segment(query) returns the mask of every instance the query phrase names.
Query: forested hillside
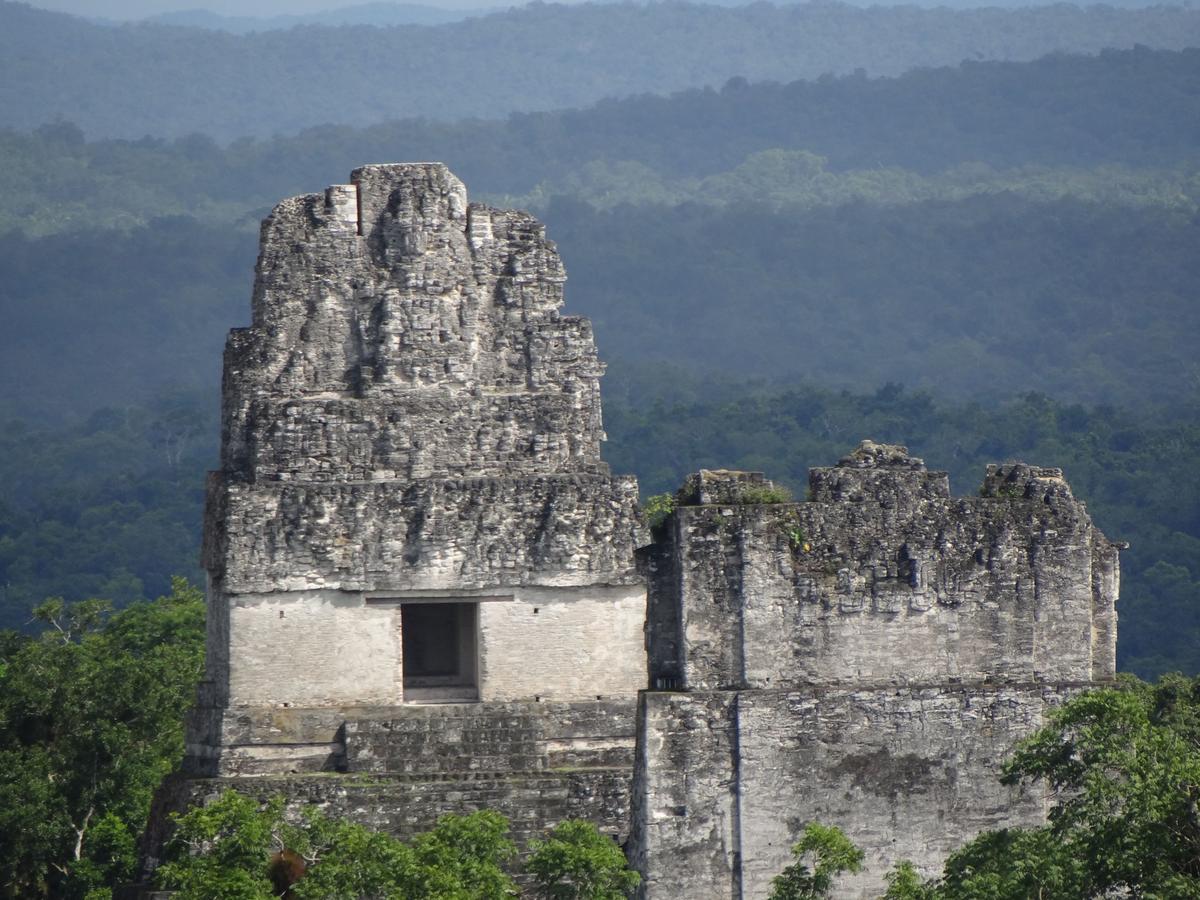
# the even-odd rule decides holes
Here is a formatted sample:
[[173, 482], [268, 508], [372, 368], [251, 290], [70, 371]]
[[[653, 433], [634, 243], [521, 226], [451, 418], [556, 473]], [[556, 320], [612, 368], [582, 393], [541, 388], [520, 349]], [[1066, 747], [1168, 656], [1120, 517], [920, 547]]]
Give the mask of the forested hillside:
[[1012, 190], [1125, 204], [1131, 200], [1194, 207], [1200, 154], [1200, 48], [1178, 52], [1138, 50], [1043, 58], [1031, 63], [970, 63], [876, 79], [854, 76], [777, 84], [726, 83], [721, 90], [689, 90], [670, 96], [607, 100], [584, 109], [517, 115], [496, 122], [393, 121], [359, 129], [325, 126], [267, 140], [242, 139], [224, 148], [205, 135], [175, 139], [92, 140], [72, 122], [51, 123], [30, 133], [0, 129], [0, 225], [34, 235], [75, 228], [129, 227], [167, 214], [253, 227], [277, 200], [341, 179], [366, 160], [444, 160], [470, 187], [473, 196], [544, 205], [555, 193], [581, 197], [598, 204], [693, 201], [706, 203], [900, 201]]
[[[695, 370], [798, 377], [863, 391], [892, 380], [951, 396], [992, 400], [1028, 390], [1042, 390], [1066, 402], [1108, 403], [1140, 407], [1172, 406], [1196, 397], [1200, 379], [1194, 336], [1200, 332], [1200, 225], [1194, 214], [1066, 200], [1036, 202], [1001, 194], [879, 208], [863, 203], [801, 211], [756, 205], [617, 208], [603, 213], [577, 201], [558, 201], [544, 215], [567, 263], [569, 309], [593, 318], [601, 352], [616, 366], [652, 359]], [[31, 239], [15, 234], [0, 236], [0, 265], [9, 276], [0, 304], [6, 327], [0, 338], [0, 379], [9, 386], [0, 409], [22, 417], [59, 420], [112, 401], [147, 403], [166, 388], [217, 390], [224, 333], [247, 322], [254, 234], [172, 218], [124, 233], [81, 232]]]
[[913, 68], [989, 59], [1030, 60], [1055, 51], [1095, 52], [1111, 47], [1185, 48], [1200, 43], [1200, 11], [1167, 7], [1138, 10], [1065, 6], [962, 10], [885, 7], [860, 8], [837, 3], [719, 7], [686, 3], [533, 5], [438, 26], [318, 26], [240, 35], [202, 29], [147, 25], [108, 27], [5, 0], [0, 3], [0, 124], [29, 129], [62, 116], [96, 137], [182, 136], [196, 131], [220, 140], [293, 131], [321, 123], [366, 124], [389, 118], [422, 116], [445, 121], [469, 117], [499, 118], [511, 112], [574, 107], [604, 98], [722, 84], [732, 77], [782, 81], [863, 70], [867, 75], [896, 75]]
[[[677, 489], [684, 475], [701, 467], [759, 468], [803, 497], [809, 465], [830, 465], [863, 438], [905, 442], [932, 467], [949, 470], [956, 494], [975, 493], [987, 463], [1015, 458], [1064, 467], [1076, 495], [1087, 500], [1093, 517], [1111, 538], [1132, 543], [1122, 556], [1121, 668], [1148, 676], [1173, 669], [1200, 671], [1200, 621], [1195, 604], [1200, 587], [1200, 476], [1193, 462], [1200, 456], [1200, 411], [1194, 403], [1174, 410], [1170, 418], [1137, 417], [1113, 408], [1060, 404], [1036, 393], [997, 404], [950, 403], [891, 384], [871, 393], [836, 392], [807, 383], [790, 384], [696, 379], [664, 366], [654, 371], [619, 373], [606, 384], [607, 458], [616, 471], [636, 473], [644, 495]], [[49, 594], [110, 597], [119, 603], [168, 592], [172, 573], [197, 578], [204, 469], [215, 467], [219, 426], [212, 398], [176, 396], [147, 407], [108, 408], [69, 429], [47, 430], [9, 420], [0, 439], [0, 481], [5, 487], [0, 507], [0, 626], [22, 626], [32, 606]]]
[[435, 25], [458, 21], [468, 17], [499, 11], [499, 4], [488, 7], [452, 9], [431, 5], [376, 0], [372, 2], [345, 6], [314, 13], [265, 16], [222, 15], [205, 9], [190, 9], [155, 14], [143, 20], [150, 23], [174, 26], [205, 28], [239, 34], [262, 31], [291, 29], [300, 26], [373, 25], [378, 26], [415, 25]]
[[[970, 62], [883, 79], [857, 75], [773, 85], [733, 79], [721, 88], [600, 102], [588, 108], [455, 123], [403, 120], [354, 129], [327, 125], [284, 137], [219, 143], [210, 136], [91, 141], [70, 121], [0, 133], [0, 421], [0, 623], [20, 626], [45, 594], [125, 600], [164, 593], [174, 572], [196, 577], [203, 469], [215, 465], [220, 350], [227, 328], [247, 323], [258, 221], [281, 196], [322, 189], [367, 160], [443, 159], [464, 178], [473, 197], [535, 207], [569, 268], [568, 310], [592, 317], [609, 372], [605, 387], [609, 461], [640, 476], [645, 494], [667, 490], [699, 465], [761, 468], [802, 493], [806, 466], [833, 462], [863, 437], [900, 442], [953, 475], [958, 492], [975, 491], [985, 463], [1015, 458], [1062, 467], [1107, 534], [1132, 544], [1124, 559], [1120, 664], [1147, 675], [1175, 667], [1200, 672], [1200, 486], [1192, 469], [1200, 447], [1200, 101], [1200, 52], [1140, 49], [1024, 62]], [[808, 8], [806, 14], [847, 15], [836, 6]], [[521, 15], [567, 15], [550, 7]]]

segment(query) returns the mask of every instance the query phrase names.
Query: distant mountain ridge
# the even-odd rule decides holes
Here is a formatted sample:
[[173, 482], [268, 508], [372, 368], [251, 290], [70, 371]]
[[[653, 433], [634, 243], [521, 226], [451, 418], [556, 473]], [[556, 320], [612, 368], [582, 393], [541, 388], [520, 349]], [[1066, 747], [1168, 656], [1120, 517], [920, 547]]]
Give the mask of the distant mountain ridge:
[[225, 148], [198, 134], [174, 140], [91, 140], [71, 122], [50, 123], [27, 135], [0, 129], [0, 233], [11, 227], [32, 235], [87, 228], [129, 228], [166, 214], [252, 229], [278, 198], [342, 176], [365, 159], [438, 159], [460, 171], [478, 199], [542, 210], [554, 196], [572, 196], [602, 207], [699, 201], [707, 205], [756, 200], [772, 204], [838, 205], [862, 196], [886, 203], [1012, 190], [1029, 197], [1080, 196], [1118, 205], [1192, 209], [1200, 196], [1200, 49], [1151, 51], [1144, 48], [1089, 56], [1053, 55], [1030, 63], [990, 62], [917, 70], [889, 80], [852, 76], [784, 84], [730, 82], [720, 90], [694, 89], [672, 95], [608, 100], [583, 109], [514, 115], [505, 120], [444, 123], [407, 119], [360, 128], [321, 126], [271, 140], [239, 140]]
[[382, 27], [409, 25], [440, 25], [460, 21], [467, 18], [500, 11], [501, 7], [447, 8], [423, 4], [375, 2], [337, 8], [309, 14], [290, 14], [265, 17], [223, 15], [206, 9], [195, 9], [161, 13], [142, 20], [149, 23], [223, 31], [234, 34], [246, 34], [265, 31], [286, 30], [299, 26], [327, 26], [364, 25]]
[[1161, 7], [1144, 10], [1058, 6], [1025, 9], [927, 10], [910, 7], [859, 8], [837, 3], [719, 7], [685, 3], [536, 5], [437, 26], [307, 28], [236, 35], [210, 30], [142, 25], [105, 26], [0, 0], [0, 125], [26, 130], [60, 118], [75, 122], [92, 138], [176, 137], [199, 132], [220, 140], [294, 132], [322, 123], [362, 125], [412, 116], [444, 121], [473, 117], [499, 119], [510, 113], [576, 107], [607, 98], [721, 85], [736, 75], [752, 81], [790, 81], [861, 70], [868, 75], [895, 75], [914, 68], [956, 64], [965, 59], [1029, 60], [1057, 51], [1084, 53], [1136, 45], [1175, 50], [1200, 45], [1200, 11]]
[[[527, 4], [519, 3], [474, 7], [451, 7], [399, 2], [371, 2], [329, 9], [307, 14], [284, 14], [269, 16], [227, 15], [203, 8], [197, 8], [159, 13], [139, 20], [146, 23], [214, 30], [237, 34], [290, 29], [299, 26], [323, 26], [366, 25], [380, 27], [447, 24]], [[907, 5], [928, 8], [943, 6], [955, 9], [972, 9], [986, 7], [1014, 8], [1053, 5], [1051, 0], [953, 0], [911, 0]], [[1138, 9], [1158, 5], [1152, 0], [1113, 0], [1107, 5], [1127, 9]], [[755, 0], [708, 0], [707, 5], [734, 7], [747, 5]], [[880, 5], [874, 0], [846, 0], [851, 5], [861, 7]], [[1196, 0], [1179, 0], [1168, 5], [1196, 9]], [[622, 0], [598, 0], [598, 2], [618, 3]], [[806, 0], [790, 0], [798, 3]]]

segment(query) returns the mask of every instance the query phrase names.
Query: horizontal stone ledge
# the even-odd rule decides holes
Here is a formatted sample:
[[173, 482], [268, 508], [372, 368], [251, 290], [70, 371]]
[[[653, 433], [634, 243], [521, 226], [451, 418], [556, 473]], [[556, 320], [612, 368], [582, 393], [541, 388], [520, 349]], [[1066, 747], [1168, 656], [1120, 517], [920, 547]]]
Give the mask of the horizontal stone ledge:
[[640, 691], [640, 695], [663, 697], [715, 697], [737, 695], [757, 695], [767, 697], [812, 697], [892, 694], [896, 696], [915, 695], [978, 694], [1009, 692], [1014, 693], [1039, 693], [1076, 692], [1114, 687], [1119, 683], [1115, 679], [1100, 681], [1002, 681], [998, 680], [877, 685], [859, 685], [849, 684], [792, 686], [779, 688], [736, 687], [709, 689], [663, 689], [651, 688]]

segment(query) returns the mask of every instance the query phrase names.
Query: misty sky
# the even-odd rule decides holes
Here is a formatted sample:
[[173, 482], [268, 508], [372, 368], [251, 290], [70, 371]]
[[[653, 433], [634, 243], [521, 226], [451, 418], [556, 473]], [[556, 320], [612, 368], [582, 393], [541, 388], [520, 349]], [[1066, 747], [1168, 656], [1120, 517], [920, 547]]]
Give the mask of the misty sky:
[[[257, 16], [269, 16], [292, 13], [301, 14], [361, 4], [367, 0], [24, 0], [35, 7], [87, 16], [117, 19], [141, 18], [159, 13], [201, 8], [228, 15]], [[451, 8], [486, 4], [463, 2], [455, 0], [412, 0], [423, 5]]]

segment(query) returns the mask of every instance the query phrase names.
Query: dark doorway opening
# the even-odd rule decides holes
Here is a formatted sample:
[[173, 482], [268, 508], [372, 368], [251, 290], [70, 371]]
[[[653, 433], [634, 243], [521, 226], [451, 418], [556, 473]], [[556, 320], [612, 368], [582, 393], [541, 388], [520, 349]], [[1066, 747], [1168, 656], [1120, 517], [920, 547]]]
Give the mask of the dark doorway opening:
[[406, 701], [435, 702], [478, 699], [476, 634], [478, 603], [438, 602], [434, 603], [406, 603], [401, 606], [401, 618], [404, 696]]

